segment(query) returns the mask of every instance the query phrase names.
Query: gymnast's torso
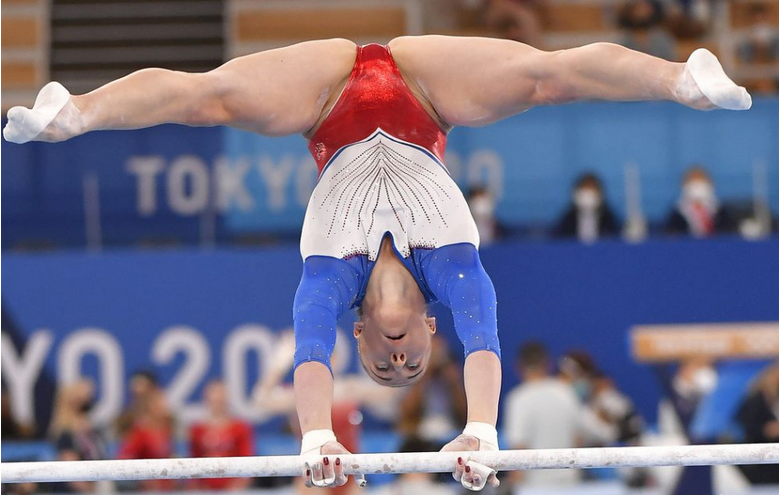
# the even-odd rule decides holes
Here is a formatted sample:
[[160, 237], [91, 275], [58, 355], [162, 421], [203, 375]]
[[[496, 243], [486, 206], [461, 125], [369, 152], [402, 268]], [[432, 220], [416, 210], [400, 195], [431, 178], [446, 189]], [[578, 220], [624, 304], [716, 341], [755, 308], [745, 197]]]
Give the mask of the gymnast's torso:
[[402, 258], [408, 258], [415, 249], [431, 249], [458, 243], [479, 244], [478, 232], [463, 196], [443, 163], [446, 133], [425, 109], [404, 81], [387, 46], [372, 44], [358, 47], [356, 61], [345, 87], [326, 117], [310, 139], [309, 147], [319, 169], [319, 179], [308, 205], [302, 232], [301, 251], [303, 259], [313, 256], [326, 256], [344, 259], [366, 255], [371, 262], [375, 260], [384, 237], [390, 234], [396, 253]]
[[405, 83], [388, 47], [372, 44], [357, 48], [357, 57], [345, 87], [324, 119], [310, 138], [309, 146], [319, 170], [318, 182], [309, 201], [303, 225], [300, 248], [304, 264], [302, 277], [295, 297], [293, 313], [296, 342], [295, 365], [316, 360], [329, 367], [335, 340], [337, 319], [347, 310], [361, 305], [384, 240], [390, 239], [395, 254], [411, 274], [427, 302], [440, 301], [452, 310], [456, 333], [464, 345], [465, 355], [480, 350], [491, 350], [499, 355], [494, 287], [480, 262], [478, 254], [479, 234], [463, 195], [443, 163], [447, 135]]

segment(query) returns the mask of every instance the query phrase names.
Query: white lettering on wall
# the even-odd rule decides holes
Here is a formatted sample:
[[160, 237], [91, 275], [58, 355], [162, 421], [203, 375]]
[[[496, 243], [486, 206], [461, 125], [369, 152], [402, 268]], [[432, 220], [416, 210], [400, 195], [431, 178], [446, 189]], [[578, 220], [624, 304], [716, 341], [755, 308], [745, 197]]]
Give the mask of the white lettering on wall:
[[188, 401], [208, 372], [211, 360], [209, 344], [200, 332], [188, 326], [179, 325], [170, 327], [163, 331], [155, 341], [152, 347], [151, 356], [154, 363], [160, 365], [166, 365], [172, 362], [179, 353], [184, 354], [185, 361], [166, 389], [166, 395], [170, 409], [187, 422], [202, 417], [203, 411], [198, 402], [188, 403]]
[[178, 158], [173, 162], [167, 173], [167, 191], [169, 205], [174, 212], [183, 215], [193, 215], [204, 211], [208, 205], [210, 190], [209, 169], [201, 158], [191, 155], [186, 155]]
[[247, 362], [248, 354], [253, 353], [257, 354], [258, 366], [257, 378], [263, 378], [273, 360], [273, 352], [275, 348], [275, 336], [270, 329], [264, 326], [254, 324], [241, 326], [231, 332], [224, 343], [223, 352], [223, 372], [230, 405], [234, 413], [248, 419], [258, 419], [259, 412], [252, 394], [252, 385], [248, 385], [248, 370]]
[[295, 163], [294, 157], [287, 155], [282, 158], [277, 165], [270, 157], [266, 156], [261, 157], [257, 165], [257, 170], [266, 184], [268, 195], [267, 204], [270, 210], [275, 211], [283, 210], [286, 206], [286, 197], [285, 195], [286, 187], [292, 174]]
[[35, 384], [42, 371], [44, 362], [53, 342], [52, 334], [46, 330], [39, 330], [32, 334], [22, 350], [18, 356], [15, 347], [9, 335], [3, 331], [0, 353], [2, 360], [2, 373], [4, 381], [9, 389], [12, 400], [12, 413], [15, 419], [22, 424], [35, 425], [35, 415], [34, 394]]
[[68, 335], [60, 347], [58, 353], [58, 381], [61, 385], [77, 381], [83, 377], [81, 369], [82, 360], [87, 355], [93, 355], [97, 358], [99, 365], [98, 380], [101, 386], [100, 395], [90, 413], [91, 419], [98, 425], [108, 424], [119, 414], [122, 407], [124, 387], [124, 367], [122, 351], [118, 342], [111, 334], [104, 330], [96, 328], [81, 328]]
[[234, 207], [238, 208], [245, 211], [251, 210], [254, 206], [254, 202], [247, 190], [245, 183], [247, 174], [250, 168], [249, 161], [244, 157], [232, 162], [222, 157], [217, 160], [215, 164], [213, 184], [216, 186], [215, 204], [219, 212], [225, 212]]
[[165, 162], [163, 158], [158, 156], [144, 156], [140, 157], [131, 157], [128, 161], [126, 168], [130, 173], [136, 175], [137, 179], [137, 210], [140, 216], [150, 216], [155, 214], [157, 210], [157, 197], [156, 179], [157, 175], [163, 171], [165, 167]]

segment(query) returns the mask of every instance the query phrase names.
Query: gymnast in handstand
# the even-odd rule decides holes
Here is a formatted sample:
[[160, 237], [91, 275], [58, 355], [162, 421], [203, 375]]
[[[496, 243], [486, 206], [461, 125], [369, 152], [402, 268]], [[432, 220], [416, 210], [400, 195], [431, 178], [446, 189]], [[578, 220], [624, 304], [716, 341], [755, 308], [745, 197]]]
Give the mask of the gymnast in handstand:
[[[496, 423], [501, 382], [500, 346], [497, 335], [495, 290], [478, 257], [479, 236], [465, 201], [443, 161], [447, 134], [454, 126], [483, 126], [535, 107], [589, 99], [621, 101], [670, 100], [698, 109], [749, 109], [751, 97], [726, 76], [715, 56], [700, 48], [684, 63], [673, 63], [605, 42], [548, 53], [514, 41], [469, 37], [425, 36], [396, 38], [387, 45], [358, 45], [343, 39], [313, 41], [237, 58], [210, 72], [193, 74], [157, 69], [141, 70], [84, 95], [72, 95], [56, 82], [43, 87], [32, 109], [10, 108], [4, 135], [9, 142], [62, 141], [93, 130], [141, 128], [169, 122], [197, 126], [227, 125], [271, 136], [303, 134], [321, 173], [308, 205], [301, 238], [303, 272], [293, 309], [296, 343], [294, 379], [297, 409], [303, 435], [302, 453], [319, 459], [303, 471], [306, 485], [341, 486], [348, 480], [338, 457], [319, 457], [347, 453], [331, 431], [332, 376], [329, 365], [339, 315], [355, 307], [359, 314], [353, 329], [363, 367], [376, 382], [393, 387], [414, 383], [426, 370], [435, 320], [427, 314], [427, 305], [438, 300], [450, 308], [465, 355], [464, 373], [469, 419], [463, 433], [442, 449], [446, 451], [498, 450]], [[453, 476], [472, 491], [500, 483], [493, 470], [458, 458]]]

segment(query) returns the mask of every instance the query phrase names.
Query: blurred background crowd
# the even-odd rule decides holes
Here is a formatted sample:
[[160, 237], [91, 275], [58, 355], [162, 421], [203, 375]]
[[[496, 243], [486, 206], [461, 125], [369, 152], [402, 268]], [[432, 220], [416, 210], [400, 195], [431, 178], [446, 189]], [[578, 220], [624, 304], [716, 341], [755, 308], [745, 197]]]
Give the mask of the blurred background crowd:
[[[724, 397], [720, 410], [731, 418], [722, 432], [703, 438], [688, 430], [701, 404], [718, 390], [718, 374], [713, 360], [696, 356], [675, 365], [658, 366], [663, 388], [671, 392], [658, 406], [658, 426], [652, 431], [627, 394], [619, 390], [614, 378], [604, 372], [588, 351], [573, 350], [554, 358], [542, 341], [527, 341], [513, 354], [514, 385], [502, 400], [503, 421], [499, 426], [501, 448], [526, 449], [727, 443], [765, 443], [779, 441], [779, 369], [777, 363], [768, 363], [731, 399]], [[296, 452], [299, 438], [290, 373], [291, 336], [282, 337], [272, 369], [254, 388], [255, 408], [266, 417], [261, 425], [231, 413], [224, 383], [220, 378], [207, 379], [203, 391], [203, 408], [198, 416], [185, 420], [170, 408], [154, 371], [136, 371], [128, 383], [129, 401], [120, 415], [105, 425], [92, 422], [88, 413], [94, 404], [95, 386], [89, 378], [59, 385], [49, 427], [19, 424], [13, 417], [10, 398], [4, 389], [2, 419], [3, 460], [27, 459], [31, 456], [71, 461], [111, 458], [227, 457]], [[384, 389], [361, 374], [337, 373], [335, 377], [334, 432], [349, 451], [386, 451], [409, 452], [435, 451], [458, 434], [466, 421], [466, 403], [460, 366], [443, 339], [434, 340], [431, 364], [422, 381], [403, 389]], [[615, 470], [542, 470], [505, 473], [501, 493], [584, 492], [585, 488], [613, 493], [666, 492], [685, 494], [714, 490], [749, 490], [748, 483], [764, 488], [779, 483], [778, 467], [761, 465], [718, 468], [627, 468]], [[4, 485], [4, 493], [202, 492], [270, 490], [312, 492], [292, 478], [268, 479], [208, 479], [184, 481], [94, 482]], [[397, 476], [388, 475], [371, 477], [370, 493], [421, 494], [453, 494], [462, 488], [446, 476], [413, 474]], [[359, 489], [348, 487], [337, 492], [355, 493]], [[28, 442], [43, 437], [46, 442]]]
[[[746, 114], [696, 113], [667, 104], [576, 104], [572, 110], [540, 109], [483, 130], [454, 130], [446, 163], [463, 190], [481, 235], [484, 262], [498, 289], [504, 373], [500, 428], [501, 448], [543, 448], [779, 441], [778, 351], [752, 356], [692, 353], [640, 365], [628, 350], [628, 331], [636, 324], [777, 322], [778, 144], [778, 1], [763, 0], [431, 0], [425, 1], [15, 0], [2, 6], [2, 108], [32, 103], [38, 89], [51, 79], [78, 94], [141, 67], [158, 66], [189, 71], [206, 71], [233, 57], [307, 39], [343, 36], [363, 44], [413, 33], [507, 37], [548, 51], [606, 40], [678, 62], [702, 45], [717, 54], [731, 76], [754, 94], [754, 109]], [[165, 127], [148, 131], [93, 134], [62, 145], [2, 145], [3, 316], [2, 461], [297, 454], [299, 441], [291, 384], [290, 303], [299, 273], [296, 239], [316, 170], [300, 139], [263, 139], [228, 130], [186, 130]], [[349, 450], [365, 452], [434, 451], [463, 427], [466, 414], [459, 347], [444, 324], [424, 380], [406, 389], [381, 389], [362, 375], [346, 342], [336, 371], [334, 416], [337, 436]], [[535, 471], [504, 474], [499, 493], [777, 492], [778, 466]], [[3, 485], [3, 493], [210, 492], [306, 491], [293, 479], [219, 479], [183, 481]], [[349, 485], [342, 492], [451, 493], [460, 491], [448, 475], [376, 476], [364, 491]], [[254, 372], [233, 374], [234, 362]], [[244, 395], [243, 410], [232, 400]]]

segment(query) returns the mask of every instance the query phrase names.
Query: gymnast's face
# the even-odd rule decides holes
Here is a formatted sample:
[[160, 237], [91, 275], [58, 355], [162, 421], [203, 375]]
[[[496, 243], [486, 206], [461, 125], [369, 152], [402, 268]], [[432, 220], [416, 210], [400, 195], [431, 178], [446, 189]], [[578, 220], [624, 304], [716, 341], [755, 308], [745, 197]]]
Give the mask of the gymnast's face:
[[431, 338], [436, 330], [435, 318], [426, 316], [426, 312], [413, 312], [410, 308], [382, 309], [367, 308], [365, 305], [360, 320], [354, 324], [354, 335], [357, 340], [360, 359], [364, 368], [370, 377], [379, 384], [393, 387], [409, 385], [419, 380], [424, 375], [429, 359], [431, 348]]

